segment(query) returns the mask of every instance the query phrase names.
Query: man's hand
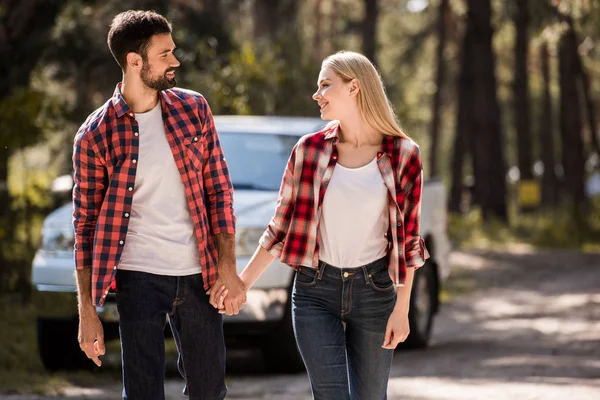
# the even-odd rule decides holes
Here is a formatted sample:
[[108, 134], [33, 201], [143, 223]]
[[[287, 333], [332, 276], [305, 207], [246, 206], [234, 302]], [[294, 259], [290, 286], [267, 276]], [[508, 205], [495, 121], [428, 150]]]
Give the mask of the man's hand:
[[209, 301], [216, 309], [223, 310], [226, 315], [237, 315], [241, 309], [246, 300], [246, 286], [236, 273], [219, 272], [219, 277], [215, 283], [207, 293], [211, 295]]
[[80, 312], [79, 327], [78, 339], [80, 347], [87, 357], [93, 361], [97, 366], [101, 366], [103, 364], [98, 357], [105, 354], [105, 349], [103, 329], [102, 325], [94, 309], [83, 313]]
[[386, 349], [395, 349], [400, 342], [404, 342], [410, 333], [410, 329], [408, 315], [408, 310], [406, 310], [396, 307], [390, 316], [388, 320], [384, 341], [382, 347]]

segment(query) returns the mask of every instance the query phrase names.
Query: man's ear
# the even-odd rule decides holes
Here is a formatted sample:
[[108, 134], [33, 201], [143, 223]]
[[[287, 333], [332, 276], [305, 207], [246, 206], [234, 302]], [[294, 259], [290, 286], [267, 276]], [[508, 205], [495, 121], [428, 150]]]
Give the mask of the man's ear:
[[355, 78], [350, 82], [350, 96], [353, 97], [357, 96], [360, 90], [360, 84], [359, 80]]
[[141, 69], [143, 62], [142, 57], [138, 54], [134, 52], [129, 52], [126, 57], [127, 66], [128, 68], [137, 69]]

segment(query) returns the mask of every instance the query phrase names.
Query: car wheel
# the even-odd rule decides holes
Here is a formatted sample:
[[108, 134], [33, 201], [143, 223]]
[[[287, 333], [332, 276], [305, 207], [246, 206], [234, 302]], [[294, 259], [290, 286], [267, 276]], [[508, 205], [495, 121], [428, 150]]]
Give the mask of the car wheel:
[[86, 357], [80, 348], [77, 337], [78, 331], [78, 323], [77, 319], [51, 319], [39, 318], [37, 321], [37, 339], [39, 355], [43, 365], [48, 371], [65, 370], [76, 370], [85, 369], [89, 370], [94, 367], [94, 363]]
[[436, 307], [437, 298], [436, 287], [436, 279], [435, 272], [431, 264], [428, 261], [424, 266], [418, 269], [415, 274], [411, 296], [409, 316], [410, 330], [410, 334], [405, 342], [405, 346], [413, 348], [423, 348], [428, 346]]

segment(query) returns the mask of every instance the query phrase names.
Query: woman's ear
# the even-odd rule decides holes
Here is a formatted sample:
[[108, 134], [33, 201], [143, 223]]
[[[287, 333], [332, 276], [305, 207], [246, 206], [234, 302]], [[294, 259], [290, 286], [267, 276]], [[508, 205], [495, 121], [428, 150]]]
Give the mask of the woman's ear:
[[357, 78], [351, 80], [350, 83], [350, 87], [349, 85], [350, 91], [350, 96], [353, 97], [357, 96], [360, 90], [360, 83]]

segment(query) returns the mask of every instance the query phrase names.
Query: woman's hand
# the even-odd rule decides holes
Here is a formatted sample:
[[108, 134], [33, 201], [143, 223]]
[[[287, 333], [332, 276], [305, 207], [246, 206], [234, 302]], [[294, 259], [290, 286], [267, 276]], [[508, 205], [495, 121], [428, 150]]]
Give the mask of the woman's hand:
[[409, 320], [408, 315], [408, 310], [400, 307], [395, 307], [388, 320], [386, 331], [382, 347], [386, 349], [395, 349], [400, 342], [404, 342], [408, 336], [410, 332]]

